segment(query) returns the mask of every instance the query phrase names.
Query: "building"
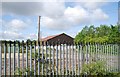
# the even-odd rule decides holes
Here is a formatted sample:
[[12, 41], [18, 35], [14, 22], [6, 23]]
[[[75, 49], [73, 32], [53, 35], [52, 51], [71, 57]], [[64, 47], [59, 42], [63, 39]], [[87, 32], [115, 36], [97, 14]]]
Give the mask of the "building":
[[48, 45], [53, 44], [51, 45], [56, 44], [73, 44], [74, 42], [74, 38], [73, 38], [70, 36], [64, 33], [56, 35], [46, 37], [41, 39], [41, 40], [43, 44], [47, 43]]

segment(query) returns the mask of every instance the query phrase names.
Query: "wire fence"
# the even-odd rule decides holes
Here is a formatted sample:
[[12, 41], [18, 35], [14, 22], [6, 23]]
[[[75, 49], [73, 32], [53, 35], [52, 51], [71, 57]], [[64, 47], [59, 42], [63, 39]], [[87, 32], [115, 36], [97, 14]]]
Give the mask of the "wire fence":
[[36, 41], [29, 42], [21, 41], [23, 42], [17, 41], [10, 41], [6, 42], [6, 41], [1, 43], [0, 48], [1, 52], [0, 53], [0, 73], [1, 77], [3, 75], [81, 75], [81, 73], [86, 73], [86, 71], [84, 71], [88, 68], [84, 68], [84, 65], [88, 65], [99, 61], [103, 62], [103, 63], [105, 67], [101, 69], [105, 69], [105, 72], [119, 72], [119, 60], [120, 48], [119, 50], [120, 45], [118, 44], [98, 43], [100, 44], [96, 43], [76, 44], [71, 44], [67, 43], [63, 44], [59, 43], [60, 42], [48, 44], [47, 42], [43, 44], [44, 43], [36, 45]]

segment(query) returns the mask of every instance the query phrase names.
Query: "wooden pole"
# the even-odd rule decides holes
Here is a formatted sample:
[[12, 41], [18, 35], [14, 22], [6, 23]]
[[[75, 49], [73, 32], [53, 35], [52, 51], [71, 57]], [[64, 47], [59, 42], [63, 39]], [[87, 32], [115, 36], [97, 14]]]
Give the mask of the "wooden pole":
[[[40, 60], [40, 20], [41, 16], [39, 16], [38, 19], [38, 57]], [[38, 61], [38, 75], [40, 75], [40, 61]]]
[[39, 16], [38, 19], [38, 44], [39, 46], [40, 38], [40, 20], [41, 16]]

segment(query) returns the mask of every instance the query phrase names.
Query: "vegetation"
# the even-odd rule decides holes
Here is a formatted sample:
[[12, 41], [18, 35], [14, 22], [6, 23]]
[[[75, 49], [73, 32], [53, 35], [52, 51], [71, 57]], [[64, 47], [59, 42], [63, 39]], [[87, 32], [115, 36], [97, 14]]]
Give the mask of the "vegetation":
[[101, 61], [95, 61], [97, 62], [93, 62], [88, 64], [84, 64], [82, 68], [82, 72], [81, 75], [87, 75], [87, 77], [120, 77], [120, 73], [118, 72], [109, 72], [104, 69], [106, 69], [105, 62]]
[[80, 42], [84, 43], [88, 42], [92, 43], [96, 42], [97, 43], [101, 43], [105, 42], [110, 43], [117, 43], [115, 42], [120, 43], [120, 35], [118, 27], [118, 25], [114, 25], [113, 27], [113, 25], [109, 26], [105, 25], [100, 25], [99, 27], [95, 27], [94, 25], [89, 26], [91, 27], [85, 26], [75, 37], [75, 43], [79, 43]]
[[[118, 72], [108, 72], [105, 70], [106, 68], [104, 64], [106, 62], [100, 61], [95, 61], [97, 62], [93, 62], [88, 64], [84, 64], [82, 68], [82, 70], [80, 74], [80, 77], [120, 77], [120, 73]], [[21, 75], [19, 76], [24, 75], [24, 77], [27, 71], [28, 75], [33, 76], [34, 76], [34, 72], [33, 67], [31, 72], [29, 66], [28, 69], [22, 70], [23, 69], [19, 69], [15, 72], [17, 76], [18, 75]], [[69, 71], [68, 69], [68, 75], [72, 76], [73, 74], [75, 76], [75, 71]], [[64, 75], [67, 75], [65, 69], [64, 71]], [[56, 76], [56, 71], [54, 71], [54, 76], [55, 74]], [[44, 68], [44, 73], [45, 73], [45, 69]], [[52, 73], [51, 71], [51, 75], [53, 75]], [[74, 72], [74, 74], [71, 73]], [[37, 63], [36, 66], [38, 65]], [[36, 73], [37, 75], [37, 70]], [[47, 74], [43, 74], [46, 75], [47, 75]], [[46, 62], [45, 63], [46, 65]], [[76, 76], [77, 77], [77, 74]]]
[[84, 64], [82, 70], [82, 74], [92, 75], [96, 75], [100, 74], [105, 75], [106, 71], [105, 72], [105, 68], [106, 70], [105, 65], [103, 61], [96, 61], [98, 62], [93, 62], [88, 64]]

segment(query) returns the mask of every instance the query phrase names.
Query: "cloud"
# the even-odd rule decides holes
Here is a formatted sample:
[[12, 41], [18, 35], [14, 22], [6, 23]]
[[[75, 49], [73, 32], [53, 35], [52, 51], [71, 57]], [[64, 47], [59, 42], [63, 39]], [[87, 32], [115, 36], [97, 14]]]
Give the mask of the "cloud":
[[3, 2], [2, 9], [3, 14], [7, 14], [18, 15], [31, 16], [29, 15], [34, 16], [41, 15], [44, 16], [42, 15], [54, 17], [55, 16], [61, 15], [65, 8], [64, 3], [62, 2]]
[[25, 35], [25, 39], [29, 39], [33, 40], [37, 39], [37, 35], [32, 33], [33, 34], [30, 34], [26, 36]]
[[53, 18], [54, 17], [55, 18], [63, 15], [63, 13], [65, 9], [65, 4], [62, 2], [44, 2], [42, 8], [43, 6], [44, 11], [43, 9], [43, 14], [41, 15], [52, 17]]
[[7, 39], [11, 40], [10, 39], [12, 40], [19, 39], [24, 39], [24, 37], [22, 35], [15, 32], [7, 31], [3, 31], [5, 32], [0, 32], [0, 36], [3, 36], [1, 37], [0, 38], [0, 39], [4, 39], [9, 40]]
[[75, 24], [76, 23], [77, 24], [87, 22], [84, 20], [88, 19], [88, 17], [89, 13], [83, 8], [79, 6], [74, 7], [72, 8], [73, 7], [69, 7], [65, 10], [64, 15], [67, 20], [68, 18], [68, 21], [74, 23]]
[[109, 18], [108, 15], [103, 12], [102, 9], [99, 8], [94, 10], [92, 15], [91, 16], [94, 20], [95, 22], [95, 20], [102, 21], [103, 21]]
[[2, 20], [4, 21], [2, 21], [3, 25], [2, 23], [3, 30], [7, 30], [16, 32], [23, 31], [29, 26], [30, 22], [27, 22], [27, 20], [25, 21], [18, 19], [13, 19], [9, 21]]
[[70, 29], [68, 28], [72, 25], [70, 25], [71, 23], [67, 22], [69, 21], [64, 18], [65, 17], [54, 18], [46, 17], [42, 17], [41, 24], [45, 27], [49, 29], [58, 30], [63, 30]]
[[7, 24], [7, 25], [11, 27], [13, 28], [11, 29], [14, 29], [19, 30], [17, 29], [21, 30], [23, 29], [28, 25], [26, 23], [20, 20], [14, 19]]
[[76, 26], [80, 25], [89, 24], [96, 22], [103, 21], [107, 20], [109, 17], [107, 14], [102, 11], [103, 10], [99, 8], [91, 10], [90, 11], [85, 9], [86, 8], [84, 8], [80, 6], [77, 6], [73, 7], [67, 7], [64, 12], [64, 14], [55, 18], [53, 17], [42, 17], [42, 21], [41, 21], [43, 26], [45, 26], [47, 28], [57, 30], [64, 30], [69, 29]]
[[2, 39], [7, 40], [22, 40], [25, 39], [23, 40], [29, 39], [34, 40], [38, 37], [37, 36], [36, 34], [27, 34], [27, 35], [20, 33], [18, 33], [10, 31], [2, 31], [4, 32], [0, 32], [0, 37], [1, 35], [0, 40], [4, 40]]
[[2, 5], [2, 10], [3, 14], [10, 14], [15, 15], [13, 14], [18, 15], [26, 15], [24, 16], [29, 15], [36, 15], [41, 14], [42, 10], [43, 10], [42, 6], [43, 6], [41, 2], [37, 3], [38, 2], [3, 2]]
[[97, 2], [92, 1], [94, 2], [79, 2], [75, 4], [78, 4], [89, 10], [96, 9], [108, 3], [103, 1], [105, 0], [100, 0]]
[[16, 40], [16, 39], [20, 40], [25, 39], [36, 39], [36, 35], [35, 37], [36, 34], [31, 33], [33, 34], [28, 34], [31, 32], [27, 33], [24, 32], [28, 32], [26, 30], [30, 29], [28, 28], [33, 26], [31, 20], [29, 19], [27, 20], [13, 19], [9, 21], [4, 20], [0, 19], [1, 28], [0, 29], [0, 39], [4, 39], [8, 40], [12, 39], [10, 40]]
[[[108, 19], [109, 17], [101, 8], [104, 4], [105, 3], [97, 2], [89, 2], [75, 3], [75, 5], [71, 7], [72, 6], [67, 6], [63, 0], [63, 2], [59, 2], [56, 1], [52, 2], [3, 2], [2, 7], [3, 17], [4, 15], [21, 16], [36, 16], [41, 15], [42, 17], [41, 21], [41, 25], [46, 28], [53, 30], [61, 30], [65, 31], [66, 30], [71, 29], [76, 26], [79, 26], [87, 24], [95, 23], [100, 21], [104, 21]], [[16, 36], [15, 38], [17, 38], [19, 36], [20, 36], [19, 38], [27, 38], [25, 37], [18, 32], [24, 30], [31, 25], [31, 21], [19, 19], [13, 19], [13, 20], [6, 22], [3, 23], [4, 28], [5, 29], [3, 30], [8, 32], [2, 34], [10, 34], [10, 33]], [[30, 38], [35, 35], [33, 34], [29, 34], [31, 35], [28, 35], [26, 36]], [[104, 0], [99, 0], [102, 1]], [[17, 34], [14, 33], [16, 32]]]

